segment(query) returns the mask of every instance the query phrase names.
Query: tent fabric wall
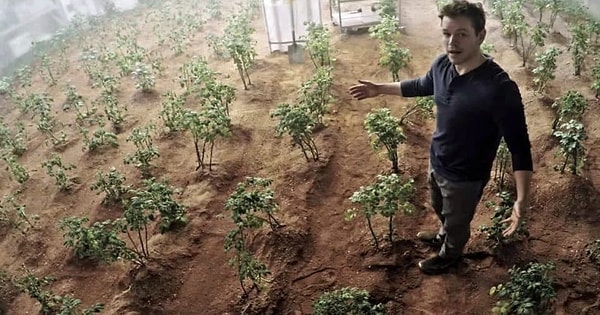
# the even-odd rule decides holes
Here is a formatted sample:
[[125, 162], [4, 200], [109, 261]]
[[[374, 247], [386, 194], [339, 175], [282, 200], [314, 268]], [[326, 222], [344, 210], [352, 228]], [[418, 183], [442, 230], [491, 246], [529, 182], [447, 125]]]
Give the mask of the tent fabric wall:
[[314, 22], [318, 24], [322, 24], [321, 12], [319, 0], [263, 0], [263, 15], [266, 27], [270, 49], [271, 52], [278, 51], [283, 52], [287, 52], [288, 46], [293, 42], [292, 33], [292, 17], [290, 8], [293, 4], [293, 17], [296, 41], [301, 43], [300, 37], [308, 34], [304, 22]]

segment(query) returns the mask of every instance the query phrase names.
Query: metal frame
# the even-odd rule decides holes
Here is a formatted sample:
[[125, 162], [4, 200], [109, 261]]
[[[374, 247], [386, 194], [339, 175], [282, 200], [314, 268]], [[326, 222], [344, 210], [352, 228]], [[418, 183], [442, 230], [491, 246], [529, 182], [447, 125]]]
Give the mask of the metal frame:
[[[266, 7], [264, 1], [262, 1], [263, 16], [263, 20], [265, 24], [265, 27], [267, 35], [267, 39], [268, 39], [267, 43], [269, 47], [269, 51], [271, 51], [271, 45], [276, 44], [276, 45], [293, 44], [293, 41], [271, 41], [271, 36], [267, 21]], [[306, 43], [307, 41], [308, 40], [296, 38], [296, 43]], [[319, 19], [322, 25], [322, 10], [318, 9], [319, 15]], [[292, 2], [295, 0], [290, 0], [288, 1]]]
[[[362, 2], [366, 0], [329, 0], [329, 4], [330, 18], [333, 24], [335, 25], [334, 14], [334, 3], [337, 8], [337, 15], [339, 23], [340, 30], [345, 33], [349, 29], [356, 31], [359, 29], [366, 28], [379, 23], [379, 21], [371, 23], [367, 23], [359, 25], [351, 26], [344, 26], [342, 16], [342, 4], [352, 2]], [[397, 0], [397, 10], [396, 14], [398, 22], [400, 22], [401, 2], [400, 0]], [[373, 3], [377, 3], [377, 0], [373, 0]]]

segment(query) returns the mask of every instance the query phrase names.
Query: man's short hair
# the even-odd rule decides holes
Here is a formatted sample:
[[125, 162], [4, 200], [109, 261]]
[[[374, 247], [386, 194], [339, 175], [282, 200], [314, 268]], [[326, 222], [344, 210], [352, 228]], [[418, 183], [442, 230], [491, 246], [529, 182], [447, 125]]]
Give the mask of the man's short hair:
[[476, 34], [479, 34], [483, 29], [484, 31], [486, 21], [485, 14], [482, 3], [473, 3], [463, 0], [454, 0], [454, 1], [442, 7], [439, 14], [439, 18], [442, 19], [445, 17], [454, 18], [462, 16], [469, 18], [475, 30]]

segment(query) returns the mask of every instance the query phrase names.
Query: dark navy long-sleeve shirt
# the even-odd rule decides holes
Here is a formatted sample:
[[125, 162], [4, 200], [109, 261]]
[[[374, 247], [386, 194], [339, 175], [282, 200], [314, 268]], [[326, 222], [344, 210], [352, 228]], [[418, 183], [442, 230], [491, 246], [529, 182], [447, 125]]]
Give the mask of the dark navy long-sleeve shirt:
[[513, 170], [533, 170], [531, 149], [521, 95], [516, 84], [501, 67], [490, 58], [477, 68], [460, 76], [445, 54], [436, 58], [427, 74], [422, 77], [401, 82], [402, 95], [408, 97], [434, 95], [436, 106], [436, 128], [432, 138], [430, 150], [430, 159], [433, 169], [448, 180], [459, 181], [467, 181], [489, 179], [492, 166], [501, 138], [504, 137], [512, 157]]

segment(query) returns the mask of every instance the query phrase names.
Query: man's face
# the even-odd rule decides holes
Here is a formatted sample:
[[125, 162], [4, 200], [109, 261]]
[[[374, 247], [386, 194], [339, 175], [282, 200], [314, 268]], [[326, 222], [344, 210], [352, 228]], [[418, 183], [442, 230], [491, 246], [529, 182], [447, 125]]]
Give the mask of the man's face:
[[443, 34], [443, 44], [450, 61], [455, 65], [460, 65], [470, 61], [479, 56], [480, 52], [479, 48], [485, 36], [485, 30], [483, 30], [477, 35], [469, 18], [462, 16], [453, 18], [447, 17], [443, 17], [441, 25]]

